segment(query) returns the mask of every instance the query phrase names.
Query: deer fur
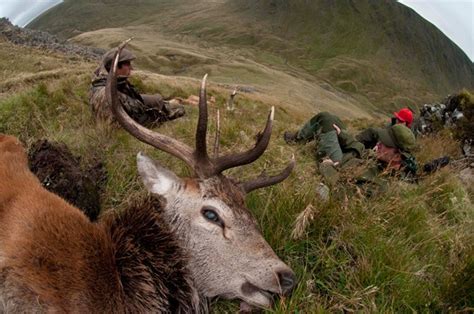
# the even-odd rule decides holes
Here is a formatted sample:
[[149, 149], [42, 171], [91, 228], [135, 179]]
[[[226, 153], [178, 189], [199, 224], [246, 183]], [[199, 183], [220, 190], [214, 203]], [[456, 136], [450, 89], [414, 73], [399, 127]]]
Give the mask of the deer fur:
[[150, 199], [138, 206], [129, 208], [121, 214], [115, 213], [106, 215], [97, 224], [93, 223], [79, 210], [43, 188], [38, 180], [28, 169], [26, 155], [22, 146], [16, 138], [0, 134], [0, 312], [82, 312], [198, 312], [199, 299], [191, 277], [186, 267], [188, 259], [160, 214], [160, 202]]

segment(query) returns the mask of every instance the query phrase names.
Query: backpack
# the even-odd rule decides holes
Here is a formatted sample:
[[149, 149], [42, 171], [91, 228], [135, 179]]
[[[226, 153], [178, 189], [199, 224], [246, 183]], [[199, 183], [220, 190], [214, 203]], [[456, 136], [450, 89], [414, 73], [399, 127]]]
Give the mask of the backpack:
[[416, 159], [414, 156], [408, 153], [404, 152], [401, 153], [402, 157], [402, 163], [403, 173], [402, 177], [411, 181], [416, 180], [417, 170], [418, 172], [418, 167]]

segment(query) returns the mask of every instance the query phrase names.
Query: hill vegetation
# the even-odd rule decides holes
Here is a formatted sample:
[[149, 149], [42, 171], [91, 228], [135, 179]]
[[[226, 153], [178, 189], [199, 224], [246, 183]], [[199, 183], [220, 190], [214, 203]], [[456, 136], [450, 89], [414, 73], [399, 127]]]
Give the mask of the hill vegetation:
[[[265, 237], [280, 257], [296, 271], [299, 283], [292, 296], [278, 301], [272, 313], [357, 312], [435, 312], [468, 311], [473, 309], [474, 233], [473, 193], [457, 179], [458, 168], [448, 167], [422, 180], [417, 184], [408, 184], [395, 180], [390, 183], [389, 192], [369, 199], [356, 194], [344, 199], [333, 197], [326, 203], [317, 196], [316, 188], [321, 181], [314, 160], [314, 144], [293, 147], [285, 144], [281, 135], [286, 129], [295, 129], [298, 125], [293, 116], [281, 108], [276, 108], [275, 125], [269, 149], [257, 163], [229, 172], [234, 176], [243, 178], [252, 176], [266, 167], [270, 171], [284, 166], [293, 152], [296, 156], [297, 166], [290, 178], [278, 185], [253, 192], [247, 199], [247, 205], [255, 213]], [[63, 142], [84, 161], [103, 159], [109, 175], [102, 198], [103, 208], [119, 210], [143, 196], [145, 192], [138, 177], [135, 162], [136, 153], [142, 150], [179, 174], [186, 175], [190, 172], [180, 161], [139, 142], [124, 131], [94, 122], [87, 100], [90, 75], [96, 64], [57, 53], [12, 45], [0, 39], [0, 58], [11, 61], [2, 63], [2, 79], [0, 105], [0, 132], [18, 136], [27, 146], [41, 138]], [[221, 149], [235, 151], [254, 144], [253, 136], [263, 125], [272, 102], [266, 102], [267, 98], [251, 93], [239, 95], [236, 99], [236, 112], [225, 111], [225, 103], [228, 93], [227, 87], [215, 83], [211, 75], [209, 93], [216, 97], [216, 105], [210, 108], [210, 115], [215, 116], [217, 108], [222, 112]], [[196, 94], [199, 83], [196, 79], [161, 75], [146, 71], [138, 71], [134, 83], [144, 92], [160, 92], [166, 97]], [[447, 131], [436, 136], [422, 138], [417, 156], [420, 163], [445, 154], [455, 157], [459, 155], [459, 145]], [[182, 118], [165, 124], [157, 130], [192, 145], [197, 115], [197, 108], [186, 107], [188, 114]], [[212, 307], [214, 313], [237, 313], [238, 306], [236, 302], [214, 301]], [[349, 121], [352, 130], [382, 121], [365, 119]], [[306, 222], [296, 218], [300, 215], [306, 216]], [[211, 135], [216, 128], [211, 121]]]
[[[254, 136], [264, 124], [269, 107], [276, 104], [274, 131], [268, 151], [255, 164], [228, 171], [231, 175], [245, 179], [265, 169], [283, 168], [293, 152], [298, 165], [290, 178], [278, 185], [253, 192], [247, 199], [247, 205], [257, 217], [264, 236], [279, 256], [295, 270], [299, 283], [292, 296], [278, 301], [271, 313], [374, 312], [468, 312], [474, 310], [474, 190], [460, 182], [457, 165], [451, 165], [413, 184], [392, 179], [387, 192], [367, 199], [357, 192], [331, 196], [328, 202], [323, 201], [316, 191], [321, 179], [314, 159], [315, 143], [289, 147], [282, 139], [283, 131], [295, 129], [314, 112], [328, 110], [345, 118], [352, 131], [386, 122], [388, 112], [401, 105], [420, 105], [425, 101], [436, 101], [462, 88], [473, 89], [473, 65], [461, 51], [443, 35], [411, 10], [394, 1], [264, 0], [140, 0], [131, 2], [123, 0], [66, 0], [29, 26], [46, 30], [80, 44], [107, 49], [133, 35], [131, 47], [138, 56], [134, 84], [143, 92], [159, 92], [167, 98], [196, 94], [203, 73], [210, 73], [209, 93], [217, 99], [209, 111], [212, 118], [221, 109], [221, 150], [242, 150], [254, 145]], [[181, 175], [189, 175], [189, 170], [180, 161], [139, 142], [123, 130], [94, 122], [88, 103], [90, 76], [97, 64], [74, 55], [12, 44], [0, 36], [0, 114], [0, 133], [16, 134], [28, 147], [41, 138], [65, 143], [85, 163], [103, 160], [109, 176], [101, 198], [102, 208], [120, 210], [146, 194], [138, 177], [135, 162], [136, 152], [143, 151]], [[447, 129], [435, 135], [420, 138], [416, 157], [420, 163], [445, 155], [460, 157], [459, 143]], [[192, 145], [197, 116], [197, 108], [188, 106], [186, 116], [163, 125], [157, 130]], [[215, 300], [212, 305], [213, 313], [234, 313], [238, 311], [238, 303]], [[225, 111], [226, 99], [235, 86], [239, 86], [235, 112]], [[216, 127], [211, 120], [210, 135]]]
[[218, 82], [233, 85], [251, 85], [274, 97], [273, 101], [300, 113], [330, 110], [347, 117], [363, 117], [366, 113], [373, 114], [386, 112], [402, 105], [414, 105], [439, 99], [463, 88], [474, 89], [474, 66], [465, 54], [436, 28], [410, 9], [395, 1], [335, 1], [318, 0], [309, 2], [304, 0], [289, 1], [269, 0], [251, 1], [243, 0], [231, 1], [221, 0], [207, 1], [169, 0], [157, 1], [143, 0], [132, 4], [127, 1], [65, 1], [33, 22], [30, 27], [42, 29], [87, 45], [110, 48], [128, 36], [135, 36], [134, 47], [140, 57], [138, 65], [165, 74], [199, 77], [205, 72], [210, 72]]

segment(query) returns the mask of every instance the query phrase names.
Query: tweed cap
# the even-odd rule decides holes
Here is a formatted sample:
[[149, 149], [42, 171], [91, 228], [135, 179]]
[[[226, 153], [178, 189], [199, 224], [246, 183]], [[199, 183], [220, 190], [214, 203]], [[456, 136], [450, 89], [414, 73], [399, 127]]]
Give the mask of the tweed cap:
[[[110, 68], [111, 65], [116, 52], [117, 52], [117, 48], [113, 48], [106, 53], [104, 54], [102, 63], [107, 67], [105, 68]], [[137, 58], [136, 57], [129, 49], [124, 48], [121, 53], [119, 58], [119, 62], [127, 61], [131, 61]]]

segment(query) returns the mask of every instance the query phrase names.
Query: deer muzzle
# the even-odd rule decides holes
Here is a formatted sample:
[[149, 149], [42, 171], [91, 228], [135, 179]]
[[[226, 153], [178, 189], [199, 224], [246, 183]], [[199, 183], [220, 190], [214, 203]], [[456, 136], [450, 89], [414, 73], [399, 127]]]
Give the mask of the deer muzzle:
[[271, 307], [276, 296], [289, 296], [295, 287], [297, 282], [295, 274], [288, 266], [280, 270], [272, 272], [271, 286], [263, 282], [254, 282], [250, 279], [243, 283], [241, 287], [241, 291], [244, 297], [244, 302], [250, 305], [260, 307]]

